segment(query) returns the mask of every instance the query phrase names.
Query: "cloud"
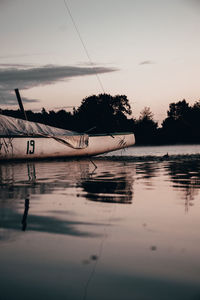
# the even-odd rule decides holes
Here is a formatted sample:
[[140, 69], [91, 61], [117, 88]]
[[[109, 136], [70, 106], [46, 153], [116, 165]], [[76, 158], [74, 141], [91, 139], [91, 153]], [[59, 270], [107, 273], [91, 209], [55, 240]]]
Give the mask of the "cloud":
[[[14, 64], [9, 66], [8, 64], [5, 65], [1, 64], [0, 73], [0, 104], [12, 105], [16, 104], [16, 99], [13, 90], [18, 87], [21, 90], [27, 89], [38, 86], [45, 85], [53, 84], [59, 81], [69, 80], [74, 77], [92, 75], [96, 74], [100, 74], [117, 71], [117, 69], [109, 67], [100, 67], [102, 66], [94, 67], [87, 67], [67, 66], [63, 66], [49, 65], [38, 67], [26, 67], [22, 65], [18, 65]], [[34, 102], [39, 101], [32, 99], [22, 99], [26, 102]]]
[[6, 68], [4, 67], [11, 68], [30, 68], [32, 66], [33, 68], [33, 65], [27, 64], [29, 65], [25, 64], [23, 64], [11, 63], [13, 64], [9, 63], [0, 63], [0, 68], [3, 68], [1, 67]]
[[143, 61], [138, 64], [140, 65], [145, 65], [154, 64], [155, 62], [148, 60], [144, 61]]

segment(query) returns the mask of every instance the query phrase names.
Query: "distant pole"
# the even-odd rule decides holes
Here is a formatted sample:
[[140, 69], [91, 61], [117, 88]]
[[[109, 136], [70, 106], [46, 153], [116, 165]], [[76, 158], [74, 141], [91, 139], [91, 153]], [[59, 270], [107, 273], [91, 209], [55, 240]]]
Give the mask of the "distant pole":
[[21, 112], [25, 120], [28, 120], [24, 109], [23, 104], [21, 99], [20, 94], [18, 89], [15, 89], [15, 91], [18, 102]]

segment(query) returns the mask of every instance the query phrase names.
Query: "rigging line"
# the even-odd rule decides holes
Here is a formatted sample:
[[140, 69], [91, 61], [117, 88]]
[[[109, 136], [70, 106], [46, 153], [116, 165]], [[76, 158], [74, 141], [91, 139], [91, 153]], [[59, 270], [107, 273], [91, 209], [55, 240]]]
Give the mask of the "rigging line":
[[105, 91], [102, 83], [100, 78], [94, 65], [84, 42], [82, 38], [79, 30], [77, 26], [70, 10], [69, 6], [66, 1], [67, 0], [63, 0], [67, 11], [70, 17], [76, 31], [82, 45], [84, 49], [90, 64], [94, 71], [100, 86], [104, 94], [105, 94]]

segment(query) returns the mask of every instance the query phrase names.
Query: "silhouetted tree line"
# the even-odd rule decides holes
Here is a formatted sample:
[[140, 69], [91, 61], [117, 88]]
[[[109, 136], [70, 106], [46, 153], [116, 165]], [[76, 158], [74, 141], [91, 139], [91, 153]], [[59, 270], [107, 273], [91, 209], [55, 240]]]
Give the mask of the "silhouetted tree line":
[[[65, 110], [60, 110], [56, 112], [51, 109], [48, 113], [44, 108], [39, 112], [34, 112], [30, 110], [26, 111], [28, 120], [79, 132], [84, 132], [92, 134], [97, 133], [128, 132], [134, 132], [136, 137], [136, 143], [145, 145], [158, 144], [200, 143], [200, 100], [191, 106], [184, 100], [175, 103], [171, 103], [167, 112], [167, 116], [159, 127], [157, 122], [154, 119], [153, 114], [148, 106], [141, 111], [139, 118], [131, 118], [132, 110], [126, 95], [120, 95], [112, 96], [108, 94], [100, 94], [87, 97], [83, 99], [80, 106], [72, 112], [68, 112]], [[1, 110], [2, 113], [6, 115], [18, 118], [22, 118], [20, 110]]]

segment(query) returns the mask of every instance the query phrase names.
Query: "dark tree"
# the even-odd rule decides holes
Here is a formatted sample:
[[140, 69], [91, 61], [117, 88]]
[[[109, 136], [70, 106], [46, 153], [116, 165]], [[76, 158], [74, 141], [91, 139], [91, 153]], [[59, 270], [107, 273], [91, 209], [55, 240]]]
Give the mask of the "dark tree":
[[84, 131], [93, 130], [93, 132], [102, 133], [108, 132], [125, 131], [130, 131], [130, 123], [127, 117], [132, 113], [129, 101], [125, 95], [119, 95], [113, 96], [106, 94], [99, 94], [98, 96], [94, 95], [86, 98], [82, 100], [80, 107], [76, 110], [74, 114], [77, 126], [77, 131]]
[[167, 113], [168, 117], [163, 121], [162, 126], [162, 135], [163, 141], [164, 141], [168, 143], [184, 143], [188, 141], [188, 135], [190, 128], [189, 117], [190, 119], [190, 108], [188, 103], [184, 100], [183, 100], [176, 103], [172, 103], [169, 105], [169, 109]]
[[200, 142], [200, 136], [199, 132], [200, 124], [200, 103], [198, 102], [195, 103], [194, 106], [189, 106], [185, 99], [176, 103], [171, 103], [169, 106], [168, 117], [163, 121], [161, 130], [162, 134], [162, 138], [165, 143], [196, 143]]
[[153, 113], [151, 112], [149, 107], [146, 107], [141, 111], [139, 119], [136, 121], [134, 131], [136, 138], [136, 143], [139, 144], [152, 144], [156, 143], [157, 133], [158, 127], [158, 123], [154, 121], [153, 117]]
[[167, 113], [168, 117], [174, 120], [178, 120], [186, 118], [190, 110], [189, 104], [187, 103], [185, 99], [176, 103], [172, 103], [169, 105], [169, 109]]

